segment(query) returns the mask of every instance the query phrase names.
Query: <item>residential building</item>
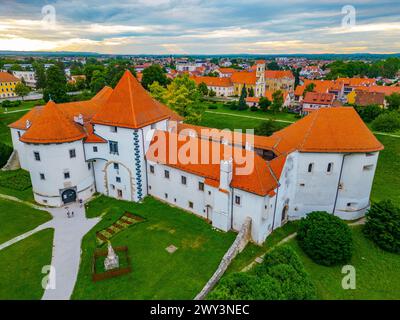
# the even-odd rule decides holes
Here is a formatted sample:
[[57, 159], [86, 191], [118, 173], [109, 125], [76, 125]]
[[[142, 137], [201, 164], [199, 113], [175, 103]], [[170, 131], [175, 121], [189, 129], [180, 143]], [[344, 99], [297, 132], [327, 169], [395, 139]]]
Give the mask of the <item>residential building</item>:
[[233, 96], [234, 94], [234, 86], [230, 78], [226, 78], [210, 77], [205, 76], [201, 77], [191, 77], [191, 79], [195, 81], [198, 86], [201, 83], [205, 83], [207, 86], [208, 90], [213, 90], [216, 94], [216, 96], [220, 97], [224, 97]]
[[36, 81], [35, 72], [33, 71], [12, 71], [12, 74], [16, 77], [22, 82], [25, 82], [26, 85], [32, 88], [35, 88], [36, 86]]
[[15, 88], [16, 84], [20, 82], [20, 79], [19, 79], [13, 75], [7, 72], [0, 72], [0, 98], [5, 98], [14, 97], [16, 96], [15, 92]]
[[321, 108], [327, 108], [332, 107], [334, 102], [335, 98], [334, 94], [329, 93], [325, 93], [307, 92], [302, 103], [302, 114], [307, 114]]

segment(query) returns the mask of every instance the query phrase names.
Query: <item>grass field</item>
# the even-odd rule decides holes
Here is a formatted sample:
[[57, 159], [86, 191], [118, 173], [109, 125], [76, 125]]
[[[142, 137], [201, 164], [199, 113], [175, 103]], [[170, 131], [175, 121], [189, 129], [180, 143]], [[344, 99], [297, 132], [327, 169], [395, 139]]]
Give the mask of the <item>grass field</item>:
[[0, 244], [5, 242], [19, 235], [31, 230], [47, 221], [51, 220], [51, 216], [48, 212], [35, 209], [21, 203], [0, 199]]
[[317, 289], [317, 294], [319, 299], [338, 299], [342, 300], [359, 299], [400, 299], [400, 279], [399, 275], [400, 263], [400, 255], [389, 253], [382, 250], [369, 240], [362, 235], [362, 225], [356, 227], [352, 227], [354, 243], [354, 253], [349, 265], [355, 266], [356, 274], [356, 290], [346, 290], [342, 289], [341, 282], [345, 275], [341, 273], [342, 266], [330, 267], [322, 266], [315, 263], [309, 258], [303, 252], [294, 238], [287, 243], [294, 248], [301, 258]]
[[40, 300], [45, 290], [42, 287], [42, 280], [45, 275], [42, 271], [43, 266], [51, 264], [52, 245], [54, 229], [45, 229], [15, 244], [0, 251], [0, 300]]
[[0, 113], [0, 140], [1, 142], [9, 145], [12, 146], [11, 134], [10, 129], [8, 125], [14, 122], [20, 118], [26, 113], [29, 111], [22, 111], [24, 112], [8, 113], [9, 114]]
[[21, 110], [30, 109], [36, 106], [44, 105], [45, 104], [44, 100], [33, 100], [29, 101], [22, 101], [20, 106], [7, 108], [7, 110], [3, 107], [1, 103], [0, 104], [0, 113], [17, 111]]
[[[90, 202], [87, 211], [88, 216], [94, 216], [104, 214], [102, 221], [91, 231], [84, 238], [82, 246], [82, 259], [78, 278], [73, 295], [73, 299], [192, 299], [202, 288], [217, 268], [223, 255], [235, 239], [236, 234], [232, 232], [225, 233], [213, 230], [209, 224], [196, 216], [158, 201], [150, 197], [146, 198], [142, 204], [120, 201], [102, 196]], [[147, 220], [122, 231], [111, 239], [113, 246], [128, 246], [133, 270], [130, 274], [115, 278], [93, 283], [91, 279], [91, 266], [92, 256], [96, 246], [95, 236], [96, 232], [110, 225], [120, 217], [126, 210]], [[167, 252], [165, 248], [172, 244], [179, 248], [175, 253], [171, 254]]]

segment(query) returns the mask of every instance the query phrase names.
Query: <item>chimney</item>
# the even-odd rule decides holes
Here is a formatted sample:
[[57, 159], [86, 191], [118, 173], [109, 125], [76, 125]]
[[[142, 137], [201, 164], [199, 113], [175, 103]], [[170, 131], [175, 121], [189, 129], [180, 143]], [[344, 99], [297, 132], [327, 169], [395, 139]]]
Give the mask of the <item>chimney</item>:
[[229, 190], [231, 181], [232, 181], [233, 167], [233, 161], [231, 157], [229, 160], [221, 160], [220, 163], [220, 183], [219, 188], [225, 190]]

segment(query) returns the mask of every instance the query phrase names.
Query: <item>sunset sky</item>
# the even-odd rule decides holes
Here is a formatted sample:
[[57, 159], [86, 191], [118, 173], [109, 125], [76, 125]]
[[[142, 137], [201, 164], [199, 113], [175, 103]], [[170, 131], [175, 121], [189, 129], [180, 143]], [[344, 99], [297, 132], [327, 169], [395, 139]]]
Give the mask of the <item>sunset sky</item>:
[[[262, 54], [287, 53], [352, 53], [356, 52], [387, 53], [400, 52], [400, 0], [350, 0], [344, 1], [322, 0], [311, 1], [293, 0], [249, 0], [245, 1], [229, 0], [129, 0], [109, 1], [92, 0], [82, 1], [72, 0], [44, 1], [0, 0], [0, 50], [47, 51], [87, 51], [103, 53], [138, 54], [220, 54], [239, 53]], [[354, 26], [342, 25], [342, 20], [345, 16], [341, 8], [349, 4], [355, 8], [356, 22]], [[45, 19], [41, 9], [47, 5], [54, 6], [56, 16], [54, 20], [50, 6]]]

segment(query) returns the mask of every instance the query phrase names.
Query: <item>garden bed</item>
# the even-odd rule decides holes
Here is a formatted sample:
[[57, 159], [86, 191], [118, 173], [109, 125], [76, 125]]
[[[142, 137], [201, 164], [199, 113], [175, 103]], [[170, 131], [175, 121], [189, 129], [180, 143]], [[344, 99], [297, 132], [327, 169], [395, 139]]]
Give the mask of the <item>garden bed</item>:
[[119, 268], [111, 270], [105, 270], [104, 265], [104, 261], [108, 253], [108, 249], [96, 249], [93, 257], [92, 268], [92, 278], [93, 282], [95, 282], [120, 276], [131, 272], [132, 271], [130, 258], [128, 254], [128, 246], [121, 246], [113, 248], [115, 252], [119, 258]]

